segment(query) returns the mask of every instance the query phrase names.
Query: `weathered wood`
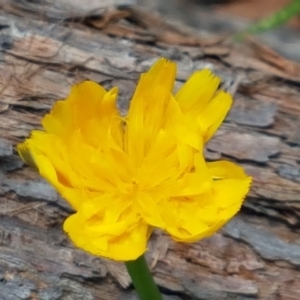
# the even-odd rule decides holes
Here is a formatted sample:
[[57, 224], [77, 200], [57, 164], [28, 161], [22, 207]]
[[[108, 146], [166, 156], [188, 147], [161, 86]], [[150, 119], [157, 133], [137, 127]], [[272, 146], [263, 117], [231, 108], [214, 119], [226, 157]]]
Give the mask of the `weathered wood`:
[[[61, 299], [137, 299], [130, 288], [130, 281], [123, 265], [89, 255], [74, 247], [62, 231], [61, 224], [71, 210], [64, 200], [31, 169], [23, 165], [14, 150], [15, 144], [27, 136], [30, 130], [39, 127], [40, 118], [51, 107], [55, 100], [66, 96], [71, 84], [89, 78], [109, 87], [116, 85], [120, 87], [120, 109], [125, 112], [139, 74], [160, 56], [165, 56], [178, 62], [177, 88], [194, 69], [209, 67], [222, 77], [224, 87], [235, 93], [235, 103], [225, 123], [207, 147], [206, 156], [212, 160], [224, 157], [241, 163], [254, 178], [253, 188], [240, 214], [222, 230], [211, 238], [189, 245], [176, 243], [160, 232], [155, 232], [150, 242], [147, 258], [152, 267], [155, 278], [168, 299], [300, 299], [300, 237], [299, 233], [300, 199], [300, 93], [298, 64], [282, 59], [278, 63], [265, 60], [254, 45], [237, 46], [231, 43], [222, 43], [213, 36], [200, 37], [190, 29], [180, 25], [178, 29], [161, 21], [163, 33], [158, 32], [157, 24], [152, 24], [153, 15], [135, 8], [129, 8], [102, 10], [91, 17], [86, 8], [76, 5], [76, 14], [65, 15], [65, 2], [80, 3], [76, 1], [56, 1], [54, 7], [47, 1], [30, 1], [4, 0], [0, 12], [0, 261], [0, 300], [34, 299], [50, 300]], [[129, 1], [110, 2], [116, 4], [130, 4]]]

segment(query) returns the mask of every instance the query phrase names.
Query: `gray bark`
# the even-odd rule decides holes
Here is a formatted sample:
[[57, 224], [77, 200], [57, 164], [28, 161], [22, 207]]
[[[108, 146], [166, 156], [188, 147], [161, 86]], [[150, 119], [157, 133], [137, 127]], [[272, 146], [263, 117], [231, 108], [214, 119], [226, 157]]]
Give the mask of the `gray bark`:
[[[53, 300], [57, 299], [136, 299], [123, 265], [86, 254], [73, 246], [61, 229], [63, 221], [72, 211], [65, 201], [29, 167], [24, 166], [16, 154], [14, 146], [26, 137], [32, 129], [39, 128], [41, 118], [57, 99], [65, 98], [72, 84], [89, 78], [107, 86], [120, 86], [120, 108], [124, 113], [140, 72], [146, 70], [157, 57], [164, 56], [176, 61], [178, 65], [177, 88], [193, 70], [205, 67], [213, 69], [223, 79], [223, 87], [234, 93], [235, 103], [226, 121], [207, 147], [206, 154], [209, 160], [224, 158], [240, 163], [254, 179], [253, 187], [239, 215], [212, 237], [193, 244], [176, 243], [160, 232], [156, 232], [151, 239], [147, 256], [156, 280], [167, 299], [300, 299], [300, 241], [299, 237], [300, 191], [300, 86], [300, 69], [298, 64], [285, 59], [256, 43], [237, 45], [208, 33], [202, 35], [178, 22], [164, 20], [151, 13], [127, 6], [131, 1], [110, 1], [114, 8], [101, 7], [92, 14], [74, 1], [55, 1], [55, 6], [48, 1], [21, 1], [7, 0], [2, 2], [0, 13], [0, 263], [0, 299], [8, 300], [29, 299]], [[71, 2], [76, 13], [70, 14], [67, 3]], [[115, 10], [121, 4], [122, 10]]]

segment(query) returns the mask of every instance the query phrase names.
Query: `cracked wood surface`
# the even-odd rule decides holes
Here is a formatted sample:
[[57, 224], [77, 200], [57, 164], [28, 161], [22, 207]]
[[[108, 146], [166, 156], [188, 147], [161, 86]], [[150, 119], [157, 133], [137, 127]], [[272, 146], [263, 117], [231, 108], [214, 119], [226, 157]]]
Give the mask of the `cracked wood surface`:
[[[193, 244], [178, 244], [160, 232], [155, 232], [150, 242], [147, 258], [157, 282], [162, 289], [166, 299], [295, 299], [300, 299], [300, 237], [299, 233], [300, 195], [300, 93], [298, 64], [275, 55], [272, 61], [262, 58], [269, 50], [251, 42], [243, 46], [233, 44], [206, 33], [205, 38], [195, 34], [192, 29], [160, 19], [160, 33], [154, 20], [159, 19], [151, 13], [127, 6], [134, 1], [106, 1], [115, 7], [99, 7], [100, 11], [92, 15], [76, 1], [56, 1], [55, 7], [48, 1], [24, 1], [5, 0], [0, 11], [0, 274], [0, 300], [33, 299], [51, 300], [60, 299], [136, 299], [123, 265], [89, 255], [74, 247], [62, 231], [62, 222], [72, 211], [56, 192], [32, 170], [24, 165], [16, 155], [15, 145], [27, 136], [31, 130], [39, 127], [40, 118], [49, 110], [55, 100], [66, 97], [71, 85], [86, 79], [95, 80], [108, 88], [116, 85], [120, 87], [119, 108], [125, 113], [139, 74], [148, 68], [157, 57], [164, 56], [178, 62], [177, 89], [192, 71], [206, 67], [213, 69], [223, 80], [223, 86], [234, 94], [234, 105], [224, 124], [207, 146], [206, 155], [209, 160], [224, 158], [240, 163], [254, 179], [253, 187], [239, 215], [214, 236]], [[68, 2], [76, 8], [76, 13], [65, 15]]]

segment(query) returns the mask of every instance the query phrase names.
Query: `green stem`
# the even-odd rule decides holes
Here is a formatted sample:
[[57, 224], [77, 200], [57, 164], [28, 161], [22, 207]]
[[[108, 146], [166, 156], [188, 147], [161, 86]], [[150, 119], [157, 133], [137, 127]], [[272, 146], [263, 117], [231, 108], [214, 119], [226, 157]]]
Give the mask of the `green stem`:
[[144, 256], [144, 254], [137, 259], [132, 261], [125, 262], [126, 267], [129, 274], [131, 278], [136, 291], [140, 299], [141, 300], [163, 300], [162, 296], [157, 286], [154, 281], [153, 276], [152, 276]]

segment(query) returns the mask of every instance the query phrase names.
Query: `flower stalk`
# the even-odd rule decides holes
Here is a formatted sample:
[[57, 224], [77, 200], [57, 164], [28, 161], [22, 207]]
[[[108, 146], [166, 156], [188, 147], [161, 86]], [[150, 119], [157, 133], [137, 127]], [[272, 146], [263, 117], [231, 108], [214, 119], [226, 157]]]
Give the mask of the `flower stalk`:
[[127, 261], [125, 264], [128, 272], [131, 278], [137, 294], [138, 294], [140, 300], [163, 300], [162, 296], [152, 276], [146, 261], [144, 255], [143, 255], [133, 261]]

